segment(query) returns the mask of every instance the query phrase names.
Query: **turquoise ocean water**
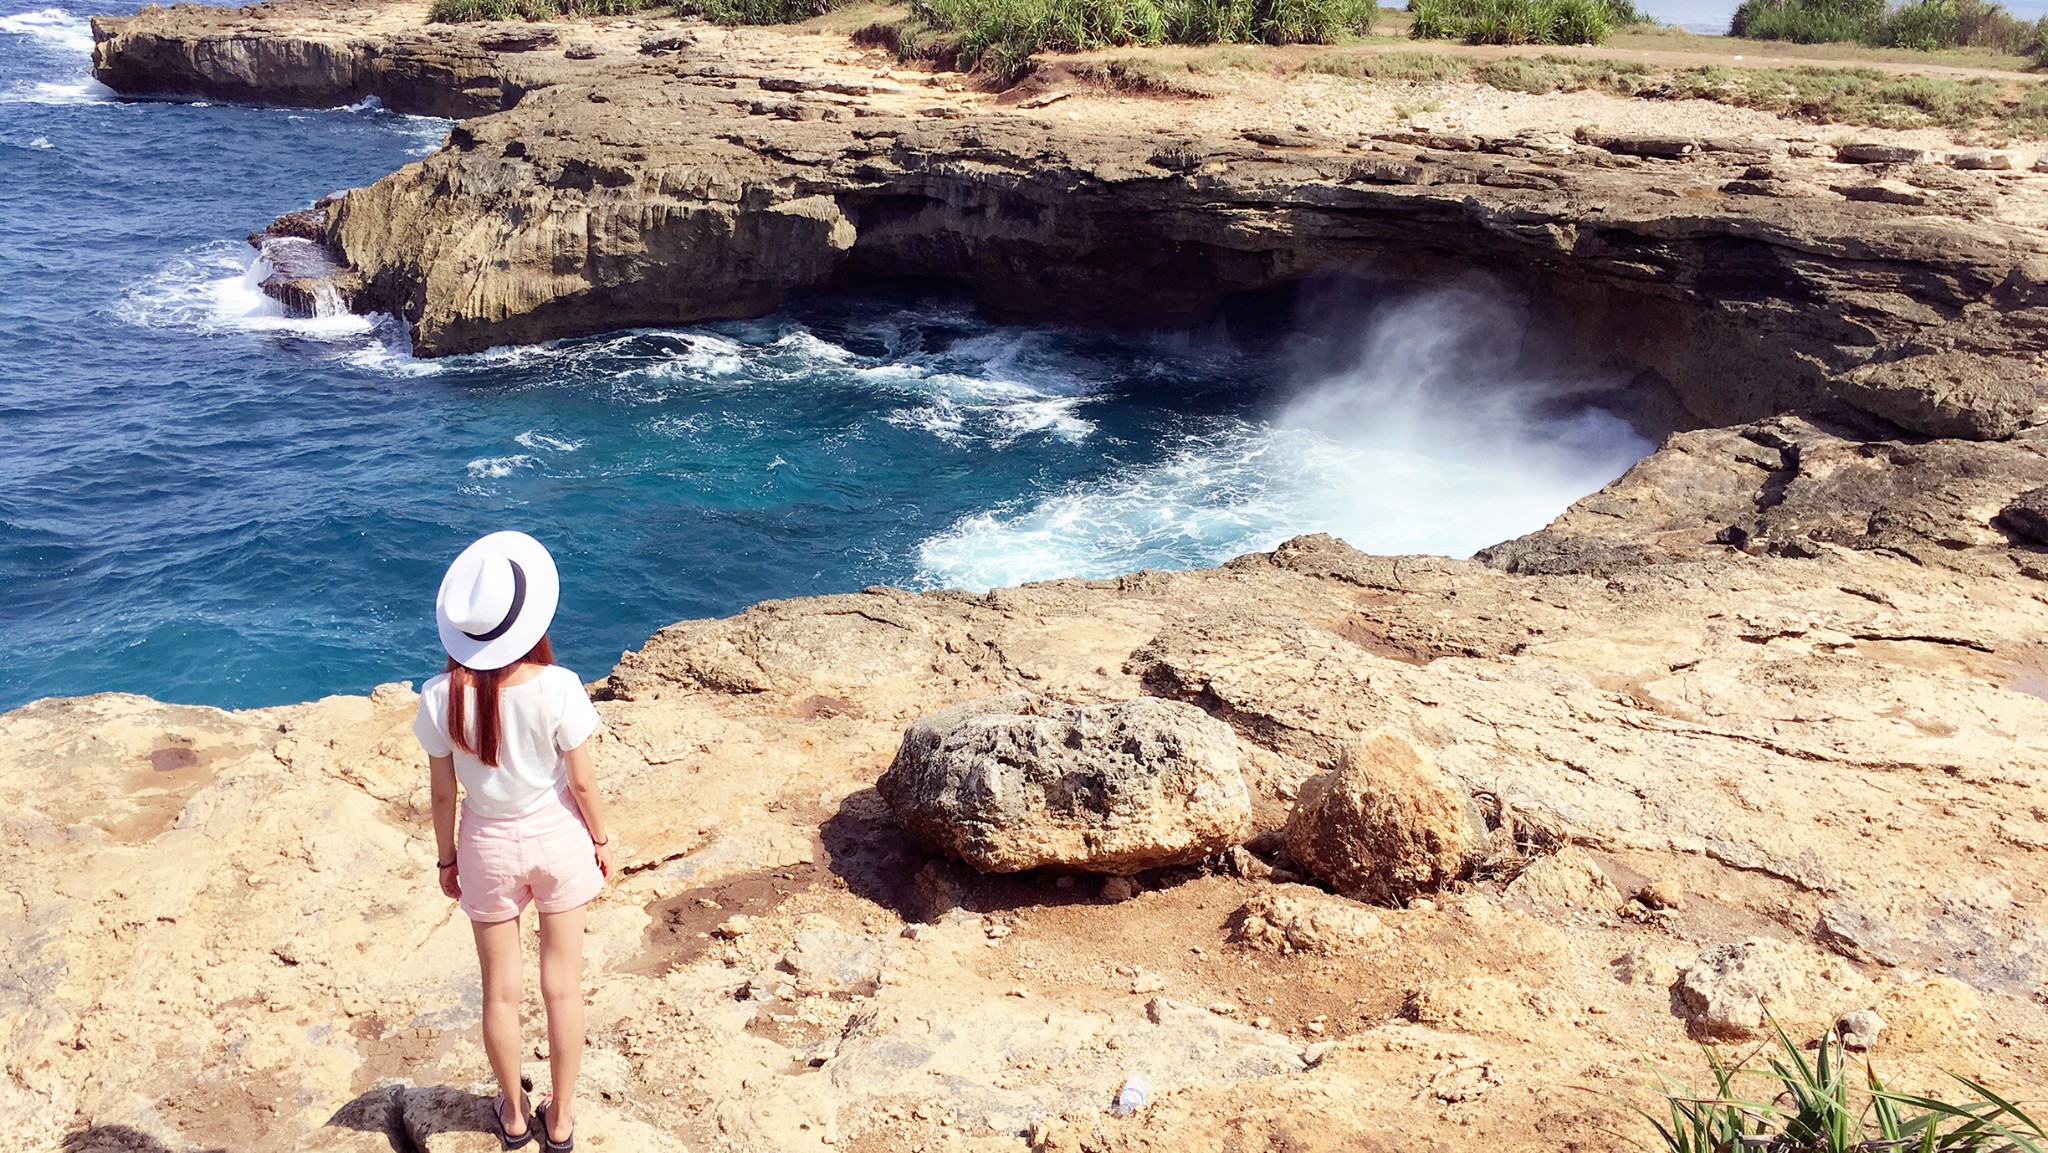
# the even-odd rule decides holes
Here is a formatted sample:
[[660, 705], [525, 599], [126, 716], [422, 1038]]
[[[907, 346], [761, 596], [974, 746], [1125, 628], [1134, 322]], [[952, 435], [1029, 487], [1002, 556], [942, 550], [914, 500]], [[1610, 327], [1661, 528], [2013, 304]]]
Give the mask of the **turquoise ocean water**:
[[286, 318], [258, 292], [245, 233], [326, 193], [371, 181], [436, 147], [448, 124], [365, 107], [314, 112], [118, 100], [89, 80], [86, 9], [0, 0], [0, 709], [42, 696], [116, 690], [232, 707], [291, 701], [429, 674], [437, 663], [430, 604], [442, 567], [472, 536], [504, 526], [530, 530], [555, 550], [567, 582], [555, 635], [564, 662], [590, 678], [671, 620], [731, 613], [758, 599], [891, 585], [980, 588], [1032, 579], [1208, 564], [1308, 531], [1333, 531], [1373, 551], [1465, 553], [1538, 526], [1649, 449], [1613, 416], [1559, 399], [1562, 382], [1511, 379], [1495, 350], [1519, 322], [1486, 294], [1457, 290], [1405, 300], [1340, 289], [1240, 310], [1200, 331], [1131, 338], [990, 325], [943, 292], [903, 288], [804, 301], [769, 319], [680, 330], [639, 331], [440, 361], [415, 360], [388, 318]]

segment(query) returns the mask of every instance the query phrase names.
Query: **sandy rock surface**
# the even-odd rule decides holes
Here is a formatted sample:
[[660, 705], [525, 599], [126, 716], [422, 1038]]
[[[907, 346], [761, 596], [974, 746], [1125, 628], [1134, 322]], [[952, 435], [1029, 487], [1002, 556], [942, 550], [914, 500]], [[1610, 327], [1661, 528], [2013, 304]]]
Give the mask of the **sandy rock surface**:
[[[1872, 1054], [1888, 1078], [1931, 1087], [1946, 1068], [2027, 1093], [2048, 1084], [2048, 943], [2034, 914], [2048, 886], [2040, 586], [1834, 546], [1809, 560], [1731, 550], [1605, 577], [1512, 575], [1464, 561], [1368, 557], [1311, 537], [1215, 570], [966, 594], [872, 592], [778, 603], [662, 631], [600, 685], [599, 773], [616, 804], [623, 873], [592, 914], [589, 1142], [624, 1148], [1025, 1148], [1218, 1149], [1277, 1141], [1339, 1149], [1368, 1122], [1455, 1146], [1621, 1148], [1643, 1055], [1680, 1074], [1699, 1071], [1690, 1041], [1749, 1024], [1750, 995], [1808, 1036], [1864, 1008], [1886, 1022]], [[432, 881], [425, 770], [409, 734], [414, 696], [393, 685], [372, 695], [232, 714], [113, 695], [36, 703], [0, 718], [16, 795], [0, 854], [5, 930], [7, 1103], [37, 1148], [139, 1133], [173, 1148], [362, 1148], [396, 1124], [466, 1142], [485, 1067], [469, 930]], [[1187, 699], [1230, 725], [1244, 762], [1257, 832], [1277, 834], [1302, 787], [1370, 732], [1399, 732], [1481, 799], [1499, 868], [1406, 907], [1372, 907], [1286, 880], [1254, 852], [1144, 874], [1116, 901], [1058, 871], [987, 877], [916, 848], [874, 788], [916, 716], [1018, 688], [1055, 700]], [[1155, 1080], [1154, 1104], [1124, 1120], [1106, 1110], [1122, 1080], [1141, 1068]]]

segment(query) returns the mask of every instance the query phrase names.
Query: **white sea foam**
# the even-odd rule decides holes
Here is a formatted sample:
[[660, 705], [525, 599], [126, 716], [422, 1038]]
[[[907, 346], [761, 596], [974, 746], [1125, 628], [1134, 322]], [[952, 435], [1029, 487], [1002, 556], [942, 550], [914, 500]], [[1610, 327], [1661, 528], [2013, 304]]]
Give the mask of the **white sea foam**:
[[30, 141], [28, 147], [35, 149], [47, 150], [53, 148], [53, 146], [47, 137], [37, 136]]
[[35, 11], [0, 17], [0, 32], [25, 36], [52, 46], [83, 55], [90, 55], [94, 45], [89, 19], [53, 6]]
[[0, 18], [0, 35], [13, 34], [69, 59], [50, 71], [62, 73], [61, 78], [14, 83], [0, 93], [0, 103], [58, 105], [102, 102], [113, 97], [113, 91], [91, 78], [87, 71], [93, 44], [89, 20], [55, 7]]
[[115, 305], [116, 315], [137, 326], [215, 335], [240, 332], [294, 337], [327, 348], [338, 360], [381, 375], [420, 376], [442, 371], [439, 365], [412, 358], [404, 325], [385, 315], [368, 316], [346, 312], [336, 295], [315, 317], [295, 316], [261, 290], [261, 281], [273, 271], [269, 264], [244, 246], [221, 241], [188, 252], [127, 292]]
[[536, 451], [546, 451], [560, 453], [572, 453], [584, 447], [586, 442], [579, 439], [557, 437], [535, 430], [531, 430], [518, 434], [514, 439], [520, 446]]
[[778, 322], [728, 326], [725, 333], [658, 333], [681, 344], [654, 362], [623, 371], [614, 378], [614, 397], [644, 403], [667, 399], [677, 386], [826, 388], [838, 384], [907, 402], [884, 411], [885, 420], [957, 444], [982, 442], [1000, 446], [1037, 434], [1076, 443], [1094, 431], [1095, 424], [1080, 414], [1098, 386], [1067, 369], [1020, 363], [1018, 348], [1042, 342], [1041, 336], [1006, 331], [960, 342], [941, 355], [922, 352], [914, 330], [923, 315], [902, 314], [884, 330], [863, 333], [891, 350], [883, 357], [865, 356], [804, 329], [785, 331]]
[[1597, 409], [1572, 408], [1563, 382], [1518, 378], [1511, 369], [1523, 326], [1520, 317], [1482, 293], [1445, 292], [1402, 304], [1375, 317], [1346, 369], [1310, 377], [1272, 418], [1186, 437], [1156, 461], [1110, 477], [1071, 484], [1039, 500], [966, 516], [920, 545], [920, 580], [927, 585], [978, 589], [1058, 576], [1104, 576], [1141, 568], [1213, 563], [1307, 532], [1327, 531], [1371, 552], [1463, 555], [1542, 526], [1574, 500], [1613, 479], [1653, 447], [1618, 418]]
[[466, 466], [467, 475], [472, 479], [497, 479], [509, 476], [518, 471], [531, 467], [536, 463], [535, 458], [525, 454], [513, 454], [505, 456], [481, 458], [469, 461]]

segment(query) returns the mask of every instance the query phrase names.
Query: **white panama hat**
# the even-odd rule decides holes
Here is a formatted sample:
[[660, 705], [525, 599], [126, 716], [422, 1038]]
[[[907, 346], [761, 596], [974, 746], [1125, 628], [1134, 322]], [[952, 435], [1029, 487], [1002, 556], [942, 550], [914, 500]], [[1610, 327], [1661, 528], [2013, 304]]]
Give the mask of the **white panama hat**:
[[470, 545], [452, 562], [437, 593], [436, 612], [440, 638], [448, 654], [465, 667], [482, 671], [500, 669], [520, 659], [546, 634], [558, 605], [559, 585], [556, 565], [545, 547], [531, 536], [514, 530], [491, 533]]

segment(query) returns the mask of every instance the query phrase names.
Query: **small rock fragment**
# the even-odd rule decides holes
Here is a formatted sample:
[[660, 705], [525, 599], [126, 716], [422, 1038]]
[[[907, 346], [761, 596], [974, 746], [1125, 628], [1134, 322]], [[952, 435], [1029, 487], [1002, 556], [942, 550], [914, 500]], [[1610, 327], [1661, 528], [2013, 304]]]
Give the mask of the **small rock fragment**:
[[1587, 910], [1609, 912], [1621, 903], [1621, 895], [1590, 855], [1576, 846], [1567, 845], [1556, 853], [1540, 858], [1523, 871], [1507, 888], [1504, 895], [1538, 908]]
[[1922, 206], [1928, 202], [1927, 193], [1901, 181], [1884, 180], [1862, 184], [1846, 184], [1830, 185], [1831, 189], [1846, 199], [1853, 201], [1893, 204], [1904, 206]]
[[1925, 159], [1926, 153], [1922, 150], [1908, 147], [1870, 143], [1848, 143], [1837, 147], [1835, 158], [1839, 163], [1854, 164], [1894, 164], [1917, 163]]
[[1805, 951], [1781, 941], [1757, 938], [1707, 949], [1680, 975], [1676, 988], [1677, 1005], [1700, 1033], [1738, 1038], [1752, 1036], [1765, 1029], [1770, 1017], [1798, 1009], [1814, 982], [1813, 963]]
[[1639, 889], [1635, 896], [1646, 907], [1652, 910], [1679, 910], [1686, 907], [1682, 889], [1671, 881], [1651, 881]]
[[2006, 505], [1993, 520], [1997, 526], [2034, 544], [2048, 545], [2048, 485], [2021, 493]]
[[1837, 1023], [1836, 1030], [1845, 1048], [1858, 1051], [1866, 1051], [1873, 1048], [1885, 1024], [1884, 1019], [1873, 1009], [1865, 1008], [1853, 1011], [1845, 1016]]
[[1966, 149], [1952, 153], [1949, 159], [1952, 166], [1962, 170], [1976, 170], [2007, 171], [2013, 167], [2012, 158], [2009, 153], [1986, 149]]
[[1378, 916], [1369, 909], [1309, 888], [1279, 890], [1260, 893], [1240, 908], [1234, 939], [1286, 953], [1306, 952], [1330, 955], [1367, 950], [1385, 943], [1388, 933]]

